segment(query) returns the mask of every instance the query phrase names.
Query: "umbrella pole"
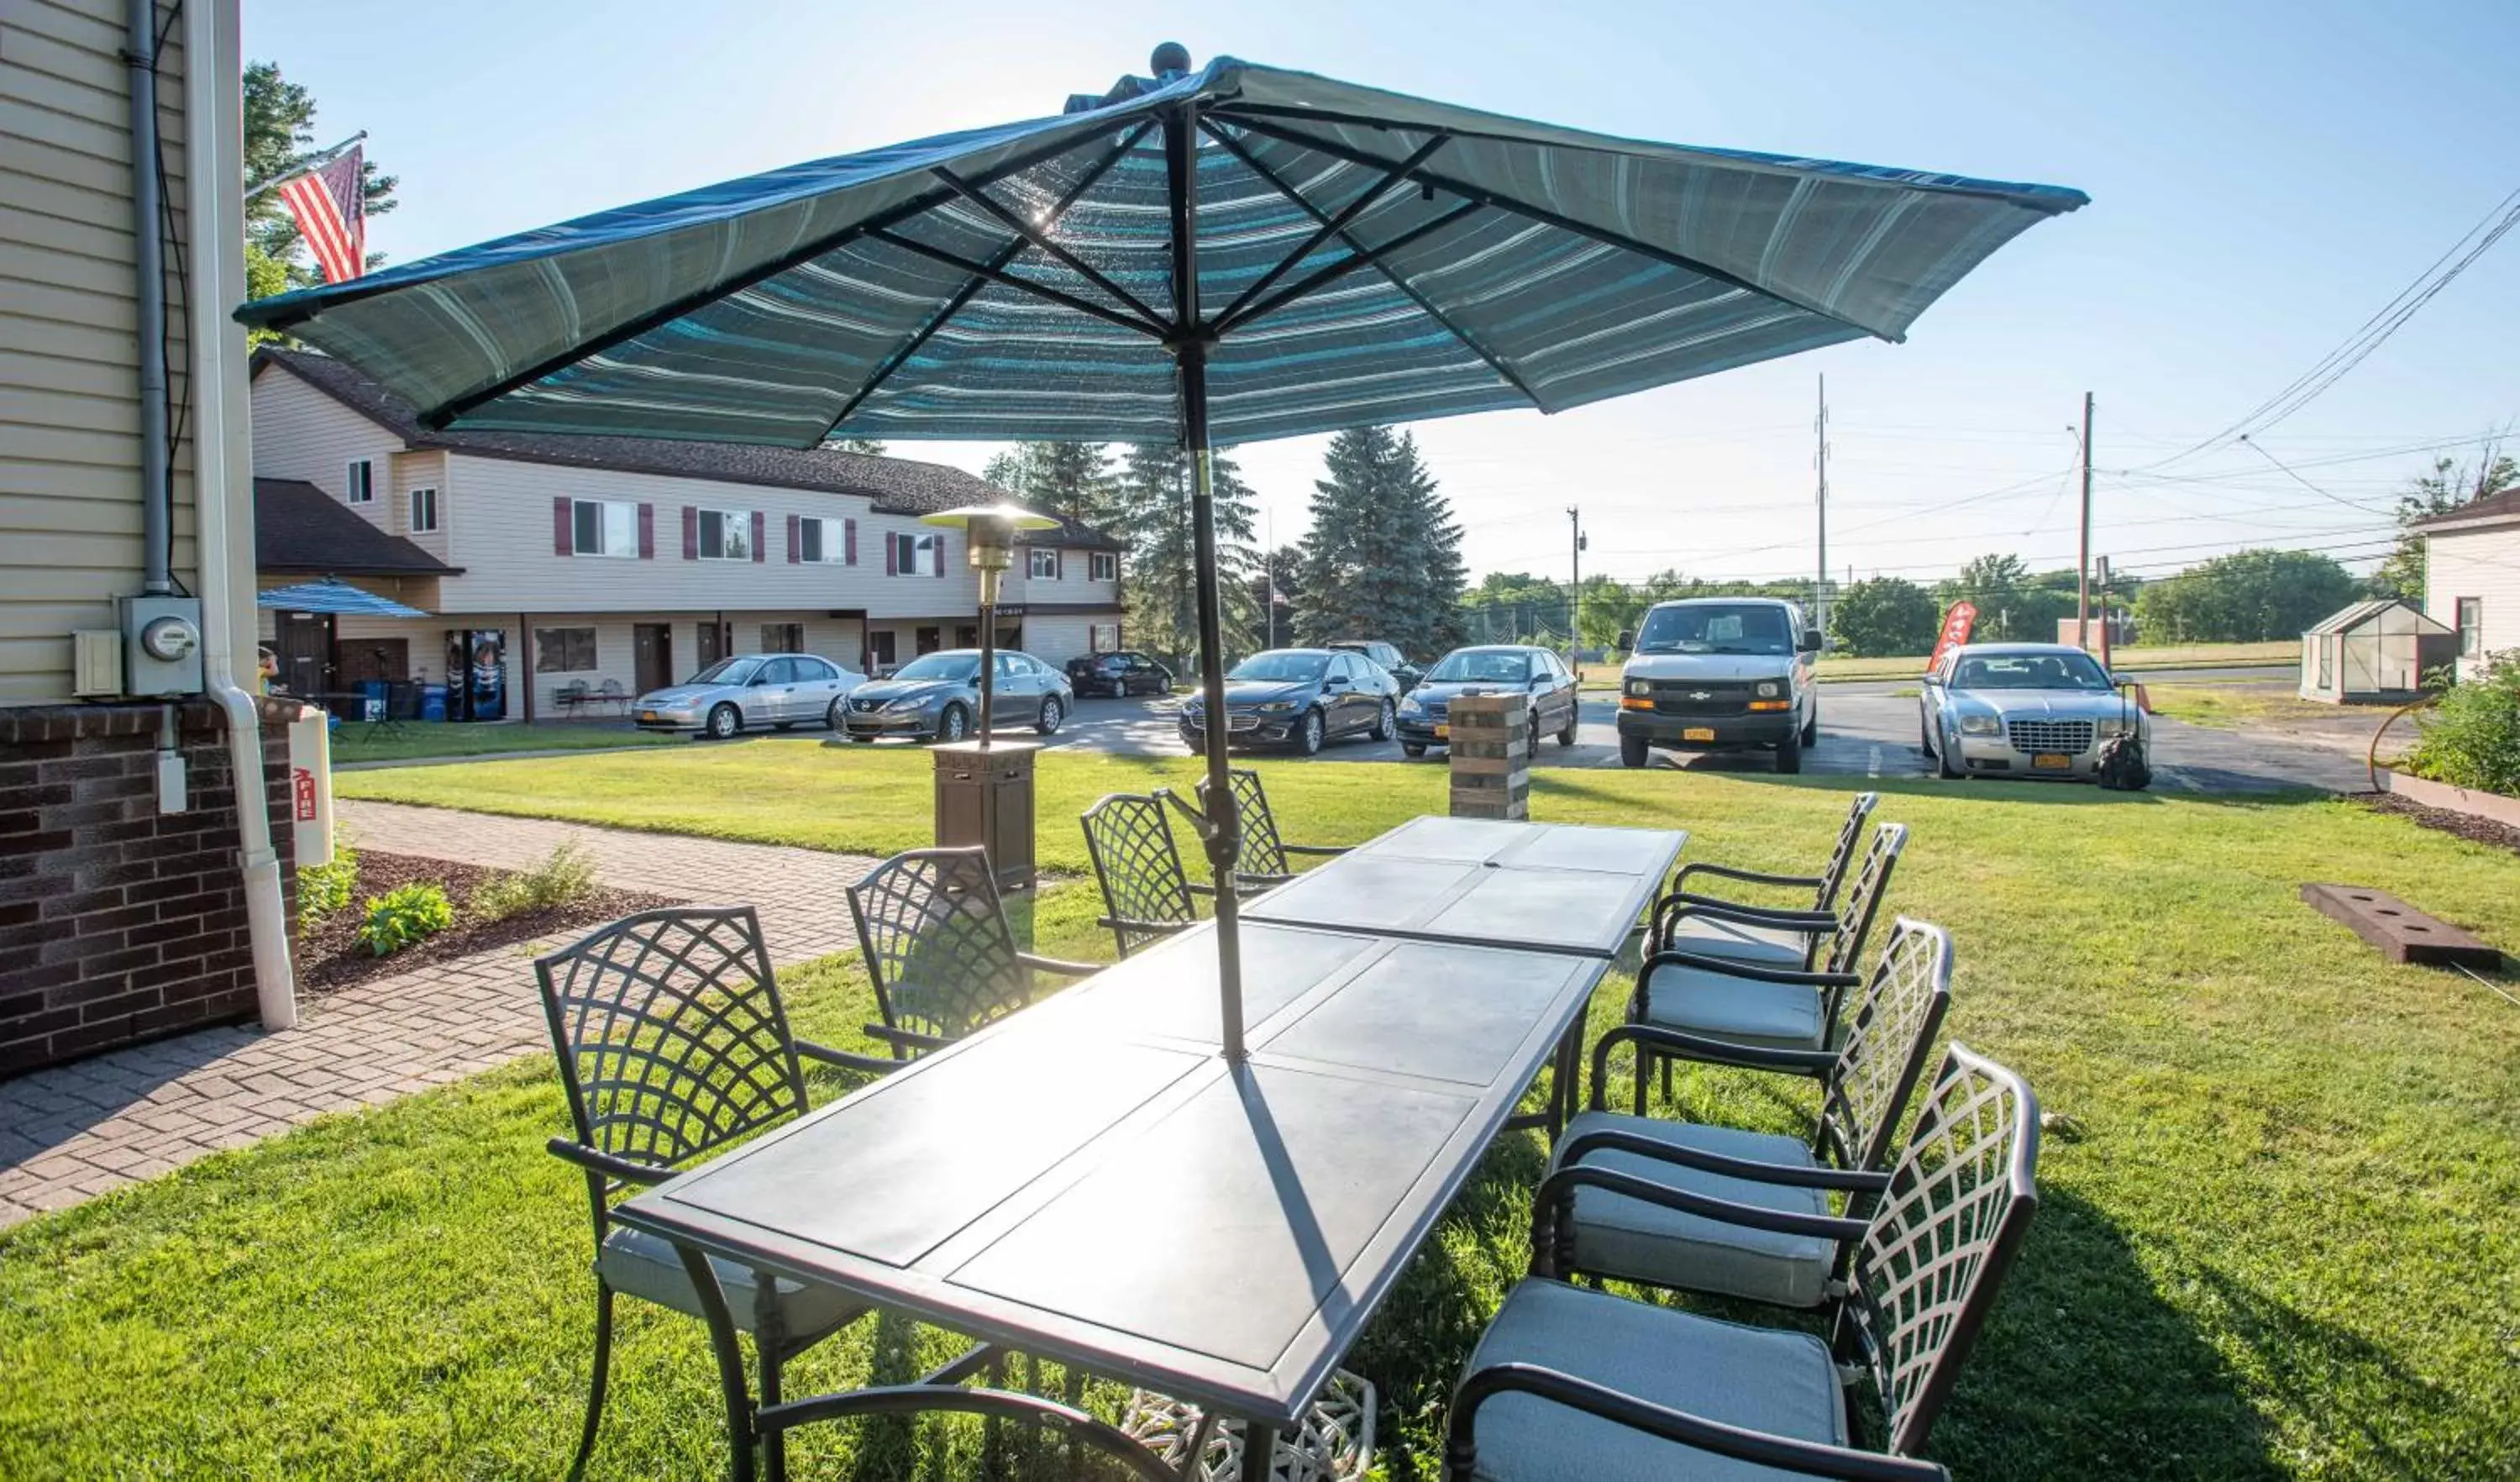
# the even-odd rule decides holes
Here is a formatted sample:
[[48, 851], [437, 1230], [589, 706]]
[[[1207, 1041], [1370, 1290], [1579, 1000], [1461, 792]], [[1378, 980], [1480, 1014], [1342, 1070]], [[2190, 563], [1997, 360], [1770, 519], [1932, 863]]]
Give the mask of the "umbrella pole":
[[1195, 598], [1205, 727], [1203, 734], [1207, 776], [1208, 825], [1204, 839], [1213, 880], [1224, 1055], [1238, 1063], [1245, 1058], [1236, 867], [1239, 850], [1239, 820], [1230, 777], [1229, 725], [1224, 699], [1218, 551], [1212, 498], [1212, 471], [1208, 437], [1204, 343], [1192, 342], [1177, 350], [1185, 413], [1185, 450], [1191, 463], [1195, 569]]

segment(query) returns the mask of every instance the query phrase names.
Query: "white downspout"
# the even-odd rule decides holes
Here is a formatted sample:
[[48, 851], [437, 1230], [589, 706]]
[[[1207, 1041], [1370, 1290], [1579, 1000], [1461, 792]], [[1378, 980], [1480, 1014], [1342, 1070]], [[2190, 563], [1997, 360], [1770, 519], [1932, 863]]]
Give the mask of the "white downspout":
[[297, 1010], [286, 918], [269, 811], [258, 703], [237, 681], [237, 655], [254, 643], [252, 528], [250, 511], [250, 456], [246, 334], [229, 313], [247, 294], [244, 264], [242, 57], [237, 0], [186, 0], [184, 11], [190, 279], [186, 286], [195, 436], [194, 473], [206, 688], [226, 714], [251, 951], [261, 1024], [270, 1031], [295, 1027]]

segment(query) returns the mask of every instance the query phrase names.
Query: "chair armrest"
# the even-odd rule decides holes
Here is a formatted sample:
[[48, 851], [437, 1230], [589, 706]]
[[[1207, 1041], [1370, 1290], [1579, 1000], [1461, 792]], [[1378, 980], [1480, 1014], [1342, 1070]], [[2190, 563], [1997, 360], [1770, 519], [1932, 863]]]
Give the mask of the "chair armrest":
[[1260, 893], [1295, 879], [1297, 876], [1290, 874], [1267, 874], [1237, 872], [1236, 876], [1238, 895]]
[[1469, 1478], [1475, 1460], [1475, 1416], [1484, 1401], [1506, 1392], [1523, 1392], [1681, 1446], [1778, 1469], [1851, 1482], [1949, 1482], [1949, 1472], [1941, 1465], [1921, 1460], [1873, 1453], [1749, 1430], [1644, 1400], [1563, 1371], [1533, 1364], [1509, 1363], [1485, 1366], [1466, 1374], [1457, 1389], [1447, 1420], [1446, 1476], [1449, 1482]]
[[951, 1039], [876, 1023], [868, 1023], [862, 1026], [863, 1032], [877, 1039], [910, 1050], [936, 1050], [946, 1048], [955, 1042]]
[[636, 1161], [604, 1152], [566, 1138], [553, 1137], [545, 1144], [548, 1151], [590, 1172], [631, 1184], [654, 1185], [675, 1177], [676, 1170], [666, 1166]]
[[1580, 1188], [1596, 1188], [1665, 1208], [1745, 1228], [1843, 1241], [1860, 1240], [1869, 1230], [1868, 1221], [1763, 1208], [1661, 1184], [1638, 1175], [1598, 1167], [1561, 1166], [1543, 1179], [1534, 1200], [1535, 1258], [1548, 1248], [1542, 1234], [1552, 1228], [1558, 1211]]
[[1341, 855], [1349, 851], [1353, 846], [1319, 846], [1281, 842], [1281, 847], [1284, 853], [1328, 857]]
[[1027, 967], [1062, 976], [1081, 977], [1103, 971], [1108, 965], [1079, 963], [1053, 959], [1027, 953], [1016, 953], [1016, 961]]
[[1612, 1027], [1598, 1038], [1594, 1049], [1592, 1070], [1593, 1086], [1592, 1110], [1605, 1110], [1608, 1055], [1617, 1043], [1638, 1042], [1678, 1058], [1747, 1069], [1758, 1069], [1823, 1077], [1836, 1067], [1839, 1055], [1826, 1051], [1807, 1051], [1731, 1043], [1655, 1024], [1630, 1023]]
[[1834, 927], [1837, 920], [1832, 912], [1805, 909], [1769, 907], [1730, 901], [1693, 891], [1678, 891], [1664, 897], [1659, 906], [1679, 908], [1673, 914], [1696, 914], [1753, 923], [1811, 930], [1824, 930]]
[[1763, 885], [1818, 889], [1823, 882], [1823, 876], [1774, 875], [1743, 870], [1710, 862], [1691, 862], [1683, 865], [1673, 877], [1672, 892], [1676, 894], [1686, 891], [1686, 882], [1692, 874], [1705, 874], [1728, 879]]
[[1693, 968], [1753, 981], [1825, 988], [1849, 988], [1862, 986], [1863, 978], [1857, 973], [1818, 971], [1768, 966], [1674, 950], [1651, 952], [1640, 966], [1639, 978], [1642, 982], [1656, 966], [1673, 966]]
[[1148, 921], [1131, 919], [1105, 916], [1097, 919], [1097, 924], [1115, 930], [1150, 934], [1172, 934], [1188, 928], [1192, 922], [1173, 921], [1169, 922]]
[[1185, 888], [1193, 895], [1205, 897], [1213, 897], [1216, 893], [1216, 888], [1211, 884], [1194, 881], [1185, 881]]
[[887, 1074], [901, 1067], [902, 1061], [843, 1051], [799, 1038], [790, 1041], [799, 1057], [837, 1067], [879, 1074]]
[[1852, 1193], [1879, 1192], [1889, 1187], [1889, 1174], [1767, 1162], [1679, 1145], [1617, 1129], [1596, 1128], [1563, 1141], [1552, 1155], [1558, 1166], [1574, 1166], [1593, 1150], [1622, 1152], [1746, 1181], [1797, 1188], [1813, 1188]]

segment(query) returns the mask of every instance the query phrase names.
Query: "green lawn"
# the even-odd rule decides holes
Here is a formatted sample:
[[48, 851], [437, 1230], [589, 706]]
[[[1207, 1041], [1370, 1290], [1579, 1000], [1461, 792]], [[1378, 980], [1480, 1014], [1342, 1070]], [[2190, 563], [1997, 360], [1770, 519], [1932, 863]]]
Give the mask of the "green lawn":
[[[2270, 687], [2245, 688], [2182, 683], [2165, 680], [2145, 686], [2151, 711], [2202, 726], [2230, 730], [2263, 723], [2304, 722], [2336, 723], [2363, 719], [2365, 731], [2376, 730], [2394, 707], [2329, 704], [2301, 698], [2293, 689]], [[2402, 735], [2407, 741], [2413, 739], [2413, 725], [2404, 724]]]
[[605, 725], [566, 721], [555, 722], [485, 724], [438, 722], [404, 722], [398, 735], [384, 734], [382, 727], [360, 722], [343, 722], [333, 735], [333, 760], [338, 763], [407, 760], [528, 751], [634, 747], [691, 743], [687, 737]]
[[[2520, 860], [2334, 799], [2223, 801], [1986, 784], [1959, 792], [1886, 781], [1881, 816], [1915, 828], [1892, 908], [1946, 923], [1958, 945], [1953, 1034], [2017, 1066], [2076, 1133], [2048, 1140], [2039, 1222], [1930, 1451], [1965, 1478], [2512, 1477], [2520, 1463], [2520, 1010], [2460, 976], [2389, 966], [2294, 897], [2301, 880], [2346, 877], [2393, 890], [2496, 941], [2520, 942]], [[0, 1476], [475, 1477], [557, 1474], [573, 1441], [588, 1340], [582, 1188], [540, 1147], [565, 1120], [542, 1060], [212, 1159], [0, 1238]], [[663, 827], [698, 817], [725, 835], [888, 849], [924, 836], [926, 757], [776, 741], [739, 747], [357, 774], [344, 790]], [[1387, 1475], [1433, 1477], [1442, 1399], [1482, 1316], [1522, 1265], [1536, 1138], [1501, 1143], [1352, 1359], [1381, 1388]], [[1550, 772], [1534, 778], [1533, 812], [1543, 819], [1678, 823], [1694, 831], [1689, 854], [1775, 869], [1807, 860], [1843, 813], [1842, 784], [1659, 772]], [[712, 1380], [696, 1324], [635, 1307], [616, 1356], [615, 1405], [594, 1476], [709, 1476], [718, 1425]], [[1291, 837], [1358, 839], [1442, 802], [1440, 768], [1263, 763]], [[1072, 868], [1081, 850], [1065, 819], [1099, 790], [1185, 779], [1188, 765], [1051, 753], [1041, 764], [1044, 855]], [[855, 966], [834, 962], [788, 975], [803, 1031], [845, 1041], [869, 1009]], [[1792, 1127], [1802, 1109], [1765, 1085], [1684, 1078], [1681, 1110]], [[1047, 892], [1032, 930], [1048, 951], [1108, 955], [1086, 884]], [[828, 1383], [904, 1371], [913, 1337], [897, 1329], [837, 1344], [800, 1378]], [[829, 1434], [803, 1444], [799, 1477], [891, 1475]], [[1624, 981], [1596, 1002], [1596, 1026], [1615, 1016]]]

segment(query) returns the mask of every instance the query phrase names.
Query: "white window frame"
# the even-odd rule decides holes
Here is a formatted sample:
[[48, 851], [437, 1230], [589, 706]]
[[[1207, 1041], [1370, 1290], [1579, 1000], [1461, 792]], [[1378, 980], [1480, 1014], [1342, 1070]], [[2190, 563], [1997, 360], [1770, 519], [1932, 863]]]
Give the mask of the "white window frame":
[[345, 502], [352, 505], [372, 504], [374, 498], [374, 482], [375, 461], [370, 459], [353, 459], [345, 464]]
[[2453, 626], [2456, 639], [2457, 655], [2462, 658], [2480, 657], [2483, 653], [2482, 627], [2483, 599], [2479, 597], [2458, 597], [2453, 599]]
[[943, 572], [943, 541], [941, 535], [928, 533], [891, 532], [886, 538], [894, 542], [893, 575], [942, 576]]
[[[746, 510], [721, 509], [701, 509], [698, 514], [698, 560], [750, 562], [754, 558], [751, 548], [753, 512]], [[719, 549], [715, 555], [709, 551], [712, 517], [718, 521]], [[735, 538], [728, 538], [731, 530]]]
[[[600, 636], [595, 624], [572, 624], [568, 625], [533, 629], [531, 637], [537, 674], [584, 674], [600, 672]], [[581, 665], [565, 664], [566, 638], [560, 639], [563, 662], [559, 665], [549, 663], [542, 645], [546, 634], [562, 635], [581, 632], [587, 635], [586, 662]]]
[[[626, 501], [576, 499], [572, 501], [571, 527], [572, 555], [634, 560], [639, 558], [638, 503]], [[590, 549], [578, 544], [580, 510], [595, 508], [596, 548]], [[614, 549], [616, 533], [621, 536], [620, 549]], [[621, 522], [617, 531], [614, 523], [616, 516]]]
[[1089, 567], [1090, 579], [1096, 581], [1117, 581], [1117, 553], [1098, 551], [1089, 554]]
[[[434, 533], [439, 527], [438, 490], [433, 486], [420, 486], [409, 490], [407, 496], [407, 522], [411, 533]], [[425, 523], [423, 517], [424, 510], [427, 516]]]
[[[811, 563], [847, 564], [847, 546], [846, 521], [841, 517], [805, 516], [799, 518], [800, 561]], [[804, 555], [800, 545], [809, 529], [822, 550], [819, 556]]]
[[1027, 577], [1032, 580], [1057, 580], [1060, 574], [1059, 553], [1056, 549], [1033, 547], [1028, 549]]

